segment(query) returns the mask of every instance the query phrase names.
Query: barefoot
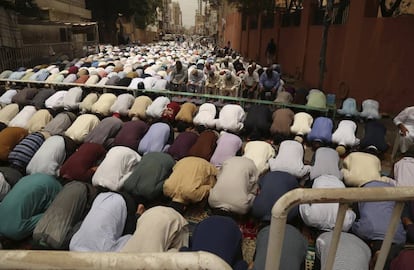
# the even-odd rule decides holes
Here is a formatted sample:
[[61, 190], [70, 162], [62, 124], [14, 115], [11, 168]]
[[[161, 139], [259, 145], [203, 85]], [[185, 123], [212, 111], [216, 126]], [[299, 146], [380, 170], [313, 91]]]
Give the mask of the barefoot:
[[146, 210], [144, 205], [143, 204], [139, 204], [137, 208], [137, 209], [136, 213], [140, 215], [142, 215], [145, 211]]

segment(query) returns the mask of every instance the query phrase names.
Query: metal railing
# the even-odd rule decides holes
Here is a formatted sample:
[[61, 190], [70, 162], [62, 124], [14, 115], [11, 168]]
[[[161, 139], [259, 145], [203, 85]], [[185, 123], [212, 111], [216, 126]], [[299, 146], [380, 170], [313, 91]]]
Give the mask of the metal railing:
[[[383, 269], [401, 214], [405, 201], [414, 200], [414, 187], [382, 187], [377, 188], [318, 189], [296, 189], [287, 193], [276, 202], [272, 210], [272, 217], [270, 229], [266, 263], [266, 270], [274, 270], [279, 268], [288, 211], [296, 205], [306, 203], [339, 203], [339, 209], [328, 256], [324, 269], [332, 269], [335, 261], [335, 256], [340, 238], [341, 230], [348, 204], [354, 202], [397, 201], [375, 266], [375, 270]], [[157, 269], [221, 269], [226, 270], [232, 268], [216, 255], [205, 252], [190, 252], [178, 253], [174, 252], [160, 253], [144, 253], [140, 254], [124, 253], [71, 252], [65, 251], [6, 250], [0, 250], [0, 269], [144, 269], [148, 270]]]
[[50, 63], [58, 60], [71, 59], [75, 57], [84, 57], [97, 51], [87, 51], [92, 46], [96, 46], [96, 41], [87, 41], [77, 42], [73, 42], [46, 43], [40, 44], [25, 44], [21, 47], [17, 48], [0, 47], [0, 72], [6, 69], [15, 69], [22, 66], [34, 66], [40, 64]]
[[381, 247], [380, 252], [375, 265], [375, 270], [383, 269], [395, 233], [399, 222], [405, 201], [414, 200], [414, 187], [380, 187], [376, 188], [357, 188], [335, 189], [296, 189], [287, 193], [276, 202], [272, 209], [272, 218], [270, 227], [268, 249], [267, 248], [266, 270], [272, 270], [279, 269], [287, 217], [287, 215], [292, 208], [297, 205], [307, 203], [339, 203], [339, 208], [328, 255], [324, 269], [331, 270], [333, 266], [346, 211], [349, 203], [358, 202], [391, 201], [396, 201], [395, 205], [385, 238]]
[[90, 270], [99, 269], [114, 269], [121, 270], [125, 269], [148, 270], [156, 270], [161, 269], [178, 270], [182, 269], [195, 270], [231, 270], [232, 268], [223, 260], [214, 254], [206, 252], [184, 252], [146, 253], [131, 253], [85, 252], [53, 251], [26, 250], [0, 250], [0, 269], [6, 269], [10, 270], [19, 269], [39, 269], [43, 270], [54, 269], [86, 269]]
[[130, 92], [136, 97], [143, 94], [148, 93], [163, 95], [170, 98], [176, 96], [192, 97], [207, 100], [217, 100], [229, 102], [235, 102], [239, 104], [243, 107], [247, 104], [259, 104], [268, 105], [275, 108], [289, 108], [301, 111], [316, 112], [321, 113], [328, 117], [329, 116], [334, 119], [336, 114], [336, 107], [334, 106], [323, 108], [313, 107], [304, 105], [289, 103], [284, 103], [264, 100], [252, 99], [237, 97], [216, 95], [200, 93], [185, 92], [165, 90], [147, 89], [137, 89], [121, 86], [103, 85], [70, 83], [50, 83], [43, 81], [36, 81], [0, 79], [0, 83], [2, 82], [9, 85], [14, 84], [39, 85], [41, 85], [53, 88], [72, 87], [77, 87], [99, 89], [104, 93], [110, 90], [122, 90]]

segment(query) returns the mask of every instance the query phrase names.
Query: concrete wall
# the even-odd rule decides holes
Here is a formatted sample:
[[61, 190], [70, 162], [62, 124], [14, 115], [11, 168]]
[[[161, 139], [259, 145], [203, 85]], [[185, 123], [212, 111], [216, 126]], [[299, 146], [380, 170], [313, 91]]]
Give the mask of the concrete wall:
[[[91, 11], [85, 8], [85, 1], [72, 1], [46, 0], [35, 0], [36, 4], [41, 8], [45, 8], [50, 10], [55, 20], [66, 21], [68, 20], [76, 22], [83, 21], [91, 19]], [[57, 16], [62, 16], [60, 18]]]
[[156, 38], [158, 34], [157, 32], [151, 31], [147, 31], [137, 28], [135, 28], [134, 35], [134, 40], [132, 41], [136, 42], [140, 41], [143, 44], [145, 44], [153, 42]]
[[[414, 16], [402, 16], [395, 18], [387, 18], [365, 17], [365, 14], [376, 13], [365, 9], [372, 8], [371, 0], [351, 1], [348, 19], [346, 25], [331, 25], [328, 36], [327, 61], [327, 71], [324, 82], [324, 90], [328, 93], [340, 94], [339, 86], [342, 81], [350, 88], [348, 96], [356, 98], [360, 105], [364, 99], [372, 98], [380, 101], [380, 110], [389, 113], [396, 113], [407, 106], [414, 105], [414, 93], [411, 89], [410, 67], [414, 61]], [[279, 37], [279, 27], [277, 18], [275, 27], [271, 30], [267, 29], [249, 30], [241, 32], [241, 16], [237, 13], [227, 15], [226, 37], [232, 44], [241, 44], [241, 52], [247, 58], [256, 60], [262, 64], [266, 64], [264, 53], [269, 37], [274, 37], [278, 47], [278, 61], [281, 65], [284, 74], [293, 75], [300, 75], [304, 82], [310, 87], [317, 87], [319, 79], [319, 61], [323, 27], [311, 24], [311, 1], [305, 1], [301, 19], [301, 25], [294, 27], [281, 27]], [[230, 30], [230, 25], [235, 26], [234, 30]]]

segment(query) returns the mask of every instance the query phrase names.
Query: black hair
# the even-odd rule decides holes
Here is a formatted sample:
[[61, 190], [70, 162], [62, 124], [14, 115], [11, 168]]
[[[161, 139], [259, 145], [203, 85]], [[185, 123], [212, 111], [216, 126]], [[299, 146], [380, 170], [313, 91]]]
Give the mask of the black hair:
[[185, 212], [186, 208], [186, 206], [182, 203], [171, 201], [167, 206], [172, 208], [178, 212], [178, 213], [183, 214]]
[[190, 127], [190, 124], [186, 122], [182, 121], [177, 121], [176, 125], [177, 129], [177, 131], [181, 133], [182, 132], [183, 132], [188, 128]]

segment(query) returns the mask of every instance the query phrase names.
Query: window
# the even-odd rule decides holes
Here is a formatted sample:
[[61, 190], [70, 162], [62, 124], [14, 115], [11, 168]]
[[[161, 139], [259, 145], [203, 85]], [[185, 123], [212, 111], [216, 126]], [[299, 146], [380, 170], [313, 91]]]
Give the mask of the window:
[[[377, 0], [377, 5], [371, 4], [369, 8], [370, 8], [369, 13], [370, 17], [397, 17], [403, 15], [414, 15], [414, 0], [405, 0], [401, 1], [389, 0]], [[365, 12], [367, 16], [367, 5]]]
[[247, 30], [247, 16], [246, 14], [242, 14], [242, 29], [243, 31]]
[[262, 28], [265, 29], [270, 29], [274, 27], [274, 14], [272, 13], [270, 14], [263, 14], [262, 17]]
[[296, 26], [300, 26], [301, 20], [301, 10], [295, 10], [294, 12], [286, 13], [282, 14], [282, 21], [281, 26], [283, 27]]
[[[348, 18], [349, 10], [349, 6], [350, 0], [334, 0], [332, 17], [333, 21], [332, 24], [346, 24], [346, 22]], [[319, 0], [319, 4], [318, 5], [314, 7], [313, 18], [313, 24], [316, 25], [323, 25], [324, 21], [325, 12], [327, 4], [327, 0]]]
[[281, 21], [282, 19], [281, 25], [282, 27], [299, 26], [301, 23], [301, 16], [303, 8], [303, 0], [287, 0], [281, 1], [283, 0], [277, 0], [276, 3], [276, 8], [280, 10], [282, 15], [280, 16], [282, 16]]
[[252, 29], [257, 29], [258, 27], [258, 15], [252, 15], [248, 18], [250, 18], [249, 28]]
[[61, 28], [59, 29], [60, 37], [60, 41], [63, 42], [67, 42], [68, 40], [67, 29], [65, 28]]

